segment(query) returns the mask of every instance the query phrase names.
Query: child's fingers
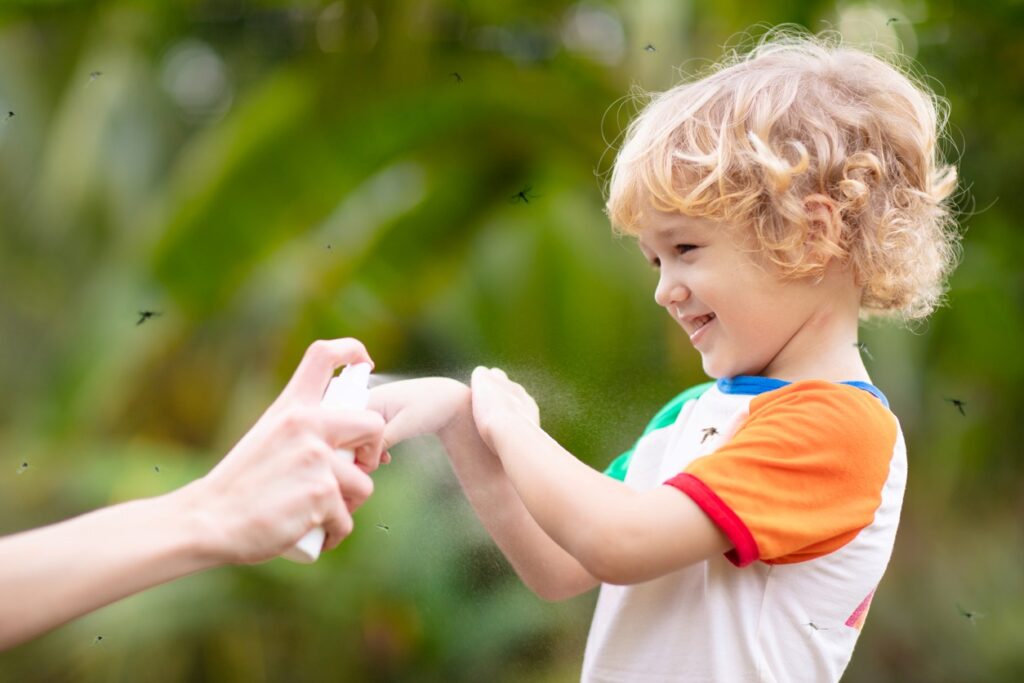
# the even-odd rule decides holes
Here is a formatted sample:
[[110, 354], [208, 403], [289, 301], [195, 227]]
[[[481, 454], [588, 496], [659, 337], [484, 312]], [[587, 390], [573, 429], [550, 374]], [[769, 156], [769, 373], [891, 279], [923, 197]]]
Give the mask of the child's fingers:
[[486, 368], [482, 366], [478, 366], [473, 371], [471, 375], [470, 385], [471, 391], [471, 399], [474, 409], [483, 401], [487, 399], [490, 395], [491, 385], [493, 381], [490, 376], [490, 371]]
[[[481, 395], [490, 398], [496, 395], [500, 397], [492, 400], [502, 400], [507, 408], [520, 412], [526, 416], [533, 422], [539, 424], [539, 409], [536, 402], [527, 390], [521, 385], [514, 381], [510, 380], [505, 372], [499, 368], [492, 368], [481, 374]], [[485, 388], [483, 384], [489, 385]]]
[[522, 385], [510, 379], [502, 369], [498, 368], [491, 368], [490, 371], [491, 376], [499, 379], [504, 389], [509, 390], [519, 398], [532, 403], [532, 398]]
[[478, 401], [490, 402], [501, 400], [501, 395], [508, 395], [508, 385], [512, 384], [503, 371], [496, 368], [477, 367], [472, 374], [471, 388], [473, 393], [473, 400], [475, 405]]
[[474, 370], [472, 378], [474, 382], [478, 382], [494, 389], [501, 389], [508, 384], [513, 384], [504, 371], [499, 368], [488, 368], [480, 366]]
[[351, 338], [328, 340], [317, 340], [309, 346], [288, 384], [282, 392], [280, 397], [310, 403], [317, 403], [322, 399], [328, 384], [337, 368], [350, 364], [364, 362], [373, 363], [364, 345], [358, 340]]
[[491, 370], [492, 374], [499, 378], [513, 390], [519, 394], [528, 396], [528, 393], [522, 385], [510, 379], [506, 373], [501, 368], [492, 368]]
[[506, 373], [501, 368], [492, 368], [490, 372], [505, 391], [510, 391], [519, 397], [531, 400], [529, 394], [522, 385], [510, 379]]
[[404, 405], [409, 400], [407, 395], [411, 386], [411, 381], [406, 380], [377, 386], [370, 389], [367, 409], [373, 410], [379, 413], [388, 421], [395, 415], [401, 412]]
[[490, 377], [490, 371], [486, 368], [482, 366], [478, 366], [473, 371], [471, 375], [471, 389], [475, 396], [477, 391], [486, 391], [487, 387], [491, 380]]
[[422, 423], [422, 419], [412, 411], [401, 411], [395, 415], [384, 425], [381, 446], [381, 451], [387, 451], [391, 448], [407, 440], [421, 435], [429, 431]]

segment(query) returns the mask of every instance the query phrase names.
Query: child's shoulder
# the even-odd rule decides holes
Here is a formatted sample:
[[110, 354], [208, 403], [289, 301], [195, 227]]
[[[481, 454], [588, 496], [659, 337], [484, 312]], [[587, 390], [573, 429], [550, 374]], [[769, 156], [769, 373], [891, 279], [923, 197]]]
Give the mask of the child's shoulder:
[[876, 386], [863, 382], [836, 382], [814, 379], [791, 382], [753, 397], [749, 405], [749, 424], [757, 424], [759, 429], [788, 433], [790, 439], [796, 437], [829, 440], [836, 444], [845, 442], [852, 448], [862, 448], [879, 439], [886, 443], [893, 441], [898, 430], [898, 421], [890, 410], [887, 398]]
[[663, 406], [650, 421], [644, 430], [645, 434], [670, 425], [676, 421], [685, 404], [702, 396], [710, 389], [716, 385], [716, 381], [710, 381], [692, 386], [678, 394]]
[[885, 395], [873, 384], [861, 381], [848, 381], [838, 382], [821, 379], [806, 379], [792, 382], [782, 382], [773, 388], [758, 393], [751, 401], [751, 411], [782, 405], [791, 406], [805, 406], [819, 409], [825, 407], [858, 411], [867, 409], [875, 413], [877, 408], [881, 408], [888, 413], [889, 403]]

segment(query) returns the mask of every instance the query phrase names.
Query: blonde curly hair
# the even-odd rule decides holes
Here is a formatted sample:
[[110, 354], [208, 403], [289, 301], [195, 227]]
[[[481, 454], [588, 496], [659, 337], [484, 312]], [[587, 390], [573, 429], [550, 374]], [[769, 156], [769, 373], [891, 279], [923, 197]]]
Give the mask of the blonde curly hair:
[[[947, 278], [959, 256], [959, 236], [950, 203], [958, 181], [955, 167], [944, 162], [938, 145], [949, 112], [945, 101], [915, 79], [907, 68], [845, 44], [834, 34], [814, 35], [780, 28], [765, 35], [748, 53], [730, 55], [701, 78], [650, 96], [650, 101], [628, 128], [612, 172], [605, 209], [617, 232], [636, 236], [643, 228], [645, 207], [708, 219], [743, 230], [753, 249], [777, 266], [782, 277], [820, 277], [830, 256], [849, 264], [862, 291], [861, 317], [891, 317], [909, 321], [926, 317], [941, 303]], [[835, 218], [833, 229], [822, 229], [809, 205], [826, 206]]]

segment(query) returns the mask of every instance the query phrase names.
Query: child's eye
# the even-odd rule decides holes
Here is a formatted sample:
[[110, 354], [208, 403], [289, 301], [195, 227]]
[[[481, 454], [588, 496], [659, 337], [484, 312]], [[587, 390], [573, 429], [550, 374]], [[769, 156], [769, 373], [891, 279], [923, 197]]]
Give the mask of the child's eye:
[[680, 244], [675, 247], [677, 252], [681, 255], [689, 252], [697, 248], [697, 245], [689, 244]]

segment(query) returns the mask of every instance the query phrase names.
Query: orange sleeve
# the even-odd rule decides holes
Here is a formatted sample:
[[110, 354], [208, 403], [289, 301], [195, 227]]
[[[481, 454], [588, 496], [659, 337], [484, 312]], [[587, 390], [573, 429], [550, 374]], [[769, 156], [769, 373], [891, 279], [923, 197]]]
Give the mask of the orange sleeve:
[[751, 399], [749, 416], [732, 439], [714, 453], [694, 460], [684, 472], [666, 482], [688, 494], [731, 539], [735, 548], [726, 555], [740, 567], [759, 559], [769, 563], [792, 563], [814, 559], [843, 547], [874, 519], [898, 435], [895, 417], [871, 394], [856, 387], [815, 380], [797, 382]]

